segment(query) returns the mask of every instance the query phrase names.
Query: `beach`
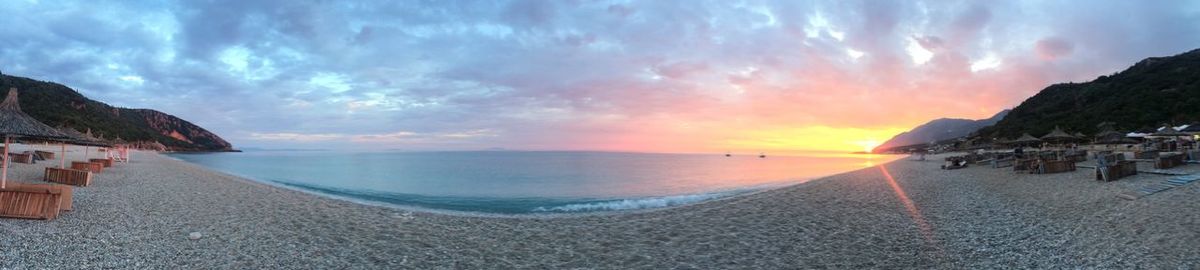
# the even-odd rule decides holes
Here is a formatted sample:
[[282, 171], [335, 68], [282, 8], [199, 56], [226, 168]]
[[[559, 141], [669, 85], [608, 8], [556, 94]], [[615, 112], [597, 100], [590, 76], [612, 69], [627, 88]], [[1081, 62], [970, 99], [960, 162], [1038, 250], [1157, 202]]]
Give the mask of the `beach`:
[[[905, 159], [787, 187], [679, 207], [631, 212], [517, 217], [460, 215], [365, 205], [267, 185], [210, 170], [151, 152], [135, 152], [131, 163], [120, 163], [99, 173], [91, 186], [74, 189], [74, 209], [51, 221], [0, 219], [0, 268], [127, 268], [150, 269], [207, 268], [399, 269], [582, 268], [587, 269], [872, 268], [1200, 268], [1200, 256], [1192, 249], [1200, 243], [1200, 207], [1196, 206], [1200, 185], [1187, 185], [1131, 201], [1117, 198], [1117, 194], [1138, 186], [1161, 181], [1165, 176], [1141, 174], [1114, 182], [1096, 182], [1091, 169], [1048, 175], [1016, 174], [1009, 168], [974, 166], [957, 170], [940, 170], [940, 156], [929, 156], [927, 162]], [[14, 164], [9, 171], [9, 181], [38, 182], [45, 166], [57, 166], [58, 159], [31, 164]], [[81, 147], [70, 147], [69, 160], [81, 160]], [[200, 232], [204, 237], [190, 241], [190, 232]], [[36, 146], [56, 153], [58, 146]]]

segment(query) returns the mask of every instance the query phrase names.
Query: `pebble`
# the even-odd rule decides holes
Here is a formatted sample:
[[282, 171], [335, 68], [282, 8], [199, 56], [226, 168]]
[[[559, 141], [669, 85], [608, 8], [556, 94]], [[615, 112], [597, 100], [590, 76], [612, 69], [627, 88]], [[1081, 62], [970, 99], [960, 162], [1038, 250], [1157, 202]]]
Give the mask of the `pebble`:
[[197, 240], [203, 237], [203, 235], [199, 232], [192, 232], [188, 235], [188, 239], [193, 240]]

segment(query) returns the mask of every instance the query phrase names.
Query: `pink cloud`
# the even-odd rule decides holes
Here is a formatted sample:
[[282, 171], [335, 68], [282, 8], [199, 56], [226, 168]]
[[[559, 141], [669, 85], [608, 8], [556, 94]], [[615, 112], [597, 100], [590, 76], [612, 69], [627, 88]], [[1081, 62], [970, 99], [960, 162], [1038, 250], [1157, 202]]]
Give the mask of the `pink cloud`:
[[1074, 51], [1074, 45], [1069, 41], [1054, 37], [1049, 37], [1037, 41], [1035, 45], [1035, 51], [1042, 60], [1051, 61], [1068, 56]]

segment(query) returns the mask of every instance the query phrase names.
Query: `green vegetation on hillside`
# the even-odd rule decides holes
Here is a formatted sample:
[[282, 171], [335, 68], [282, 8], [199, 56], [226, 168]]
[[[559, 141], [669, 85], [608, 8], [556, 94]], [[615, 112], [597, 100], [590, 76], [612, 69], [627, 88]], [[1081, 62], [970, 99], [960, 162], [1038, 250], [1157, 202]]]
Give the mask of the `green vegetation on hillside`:
[[1126, 70], [1109, 76], [1102, 76], [1093, 81], [1085, 83], [1068, 83], [1051, 85], [1013, 109], [1006, 117], [994, 125], [980, 130], [978, 135], [989, 138], [1014, 138], [1025, 132], [1038, 136], [1048, 133], [1056, 126], [1061, 126], [1064, 130], [1094, 134], [1098, 131], [1098, 123], [1113, 122], [1118, 130], [1127, 131], [1167, 124], [1180, 125], [1200, 120], [1200, 48], [1180, 55], [1145, 59]]
[[[48, 125], [56, 127], [71, 127], [80, 131], [91, 130], [95, 136], [111, 140], [117, 138], [132, 142], [160, 142], [170, 150], [187, 151], [216, 151], [231, 150], [231, 146], [221, 138], [187, 121], [154, 110], [118, 108], [89, 99], [72, 89], [60, 84], [0, 74], [0, 90], [6, 91], [13, 87], [18, 88], [21, 107], [26, 113]], [[173, 132], [181, 133], [186, 140], [182, 140], [168, 136]]]

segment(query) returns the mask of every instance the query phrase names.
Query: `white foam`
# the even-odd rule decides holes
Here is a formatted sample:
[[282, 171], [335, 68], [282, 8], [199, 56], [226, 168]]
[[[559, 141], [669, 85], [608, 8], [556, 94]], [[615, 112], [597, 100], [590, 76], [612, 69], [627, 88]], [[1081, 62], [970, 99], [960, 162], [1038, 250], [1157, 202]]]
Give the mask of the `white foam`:
[[723, 192], [681, 195], [649, 198], [629, 199], [573, 204], [551, 207], [539, 207], [533, 210], [533, 212], [576, 212], [599, 211], [632, 210], [638, 209], [659, 208], [695, 203], [708, 200], [725, 197], [741, 193], [746, 191], [728, 191]]

